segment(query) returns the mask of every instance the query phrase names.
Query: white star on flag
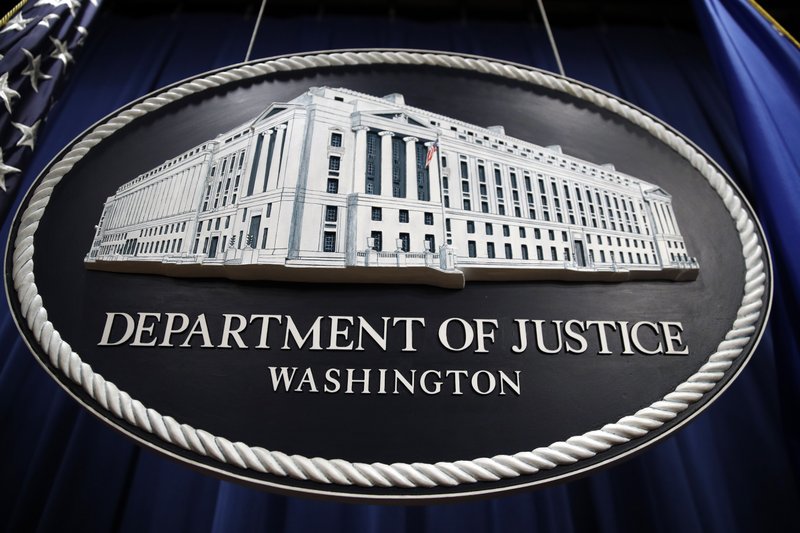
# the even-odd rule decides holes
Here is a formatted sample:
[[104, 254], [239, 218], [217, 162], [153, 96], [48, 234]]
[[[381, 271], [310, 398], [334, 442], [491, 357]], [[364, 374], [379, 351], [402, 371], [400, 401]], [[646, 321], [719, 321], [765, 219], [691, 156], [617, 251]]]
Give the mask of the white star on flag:
[[41, 72], [41, 56], [33, 56], [29, 50], [23, 48], [22, 50], [28, 60], [28, 66], [23, 70], [21, 74], [30, 78], [31, 85], [35, 92], [38, 92], [38, 84], [39, 80], [51, 79], [51, 76]]
[[80, 5], [80, 0], [39, 0], [35, 5], [35, 7], [43, 6], [47, 5], [55, 7], [67, 6], [70, 11], [72, 16], [74, 17], [77, 9]]
[[57, 20], [61, 17], [59, 15], [54, 13], [50, 13], [42, 18], [43, 19], [38, 22], [38, 25], [43, 26], [47, 28], [51, 28], [51, 20]]
[[69, 62], [73, 61], [73, 58], [71, 54], [68, 49], [67, 43], [65, 41], [61, 41], [50, 36], [50, 40], [55, 48], [49, 56], [62, 62], [63, 62], [65, 68]]
[[20, 11], [17, 15], [7, 22], [5, 26], [1, 30], [0, 28], [0, 33], [5, 33], [5, 32], [14, 30], [17, 31], [24, 30], [29, 23], [35, 19], [31, 18], [25, 19]]
[[11, 124], [22, 133], [20, 140], [15, 144], [18, 146], [29, 146], [33, 151], [37, 132], [41, 119], [35, 122], [30, 126], [12, 121]]
[[5, 178], [6, 174], [17, 172], [21, 172], [19, 169], [5, 164], [3, 158], [3, 153], [0, 147], [0, 187], [4, 192], [7, 191], [6, 187]]
[[9, 73], [5, 71], [0, 77], [0, 99], [2, 99], [9, 114], [12, 112], [11, 105], [12, 99], [20, 97], [20, 94], [9, 86], [8, 81]]

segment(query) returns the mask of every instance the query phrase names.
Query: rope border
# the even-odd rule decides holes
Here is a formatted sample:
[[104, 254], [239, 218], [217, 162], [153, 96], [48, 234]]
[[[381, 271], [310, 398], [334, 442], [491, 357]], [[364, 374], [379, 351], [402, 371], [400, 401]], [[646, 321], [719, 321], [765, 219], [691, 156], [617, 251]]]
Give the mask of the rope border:
[[[660, 428], [713, 389], [753, 337], [765, 303], [767, 253], [759, 241], [758, 226], [750, 217], [745, 204], [729, 181], [698, 149], [649, 115], [601, 91], [561, 77], [526, 67], [482, 58], [430, 52], [404, 51], [341, 51], [278, 58], [217, 71], [175, 85], [162, 93], [156, 93], [99, 123], [52, 165], [31, 196], [20, 220], [14, 243], [11, 272], [21, 312], [32, 334], [47, 355], [50, 363], [106, 410], [118, 418], [173, 445], [231, 466], [282, 477], [346, 486], [394, 488], [424, 488], [445, 487], [531, 475], [563, 465], [571, 465]], [[708, 181], [722, 199], [738, 228], [746, 270], [743, 299], [731, 329], [700, 369], [669, 394], [645, 408], [601, 428], [532, 450], [486, 458], [433, 463], [363, 463], [287, 454], [228, 440], [189, 426], [149, 408], [92, 370], [71, 348], [49, 320], [33, 276], [34, 235], [55, 186], [85, 154], [104, 139], [136, 119], [186, 96], [230, 83], [280, 72], [337, 66], [368, 65], [376, 64], [426, 65], [491, 74], [548, 88], [585, 100], [614, 113], [646, 130], [689, 161]]]

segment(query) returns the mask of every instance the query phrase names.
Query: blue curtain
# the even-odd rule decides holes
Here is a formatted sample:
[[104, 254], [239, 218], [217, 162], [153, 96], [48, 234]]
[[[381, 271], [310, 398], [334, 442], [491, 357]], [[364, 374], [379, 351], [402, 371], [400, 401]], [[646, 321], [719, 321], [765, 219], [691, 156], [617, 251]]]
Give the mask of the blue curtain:
[[[567, 74], [627, 99], [660, 117], [693, 139], [739, 181], [764, 218], [772, 241], [778, 275], [773, 318], [751, 363], [723, 396], [683, 430], [632, 459], [579, 480], [539, 490], [465, 503], [411, 507], [343, 504], [279, 496], [208, 477], [138, 447], [79, 408], [39, 367], [21, 340], [5, 308], [0, 319], [0, 335], [5, 348], [0, 358], [0, 529], [8, 531], [287, 531], [397, 532], [414, 531], [720, 531], [783, 531], [792, 529], [800, 502], [797, 461], [798, 351], [793, 322], [797, 304], [797, 258], [791, 251], [798, 213], [797, 173], [778, 173], [749, 130], [752, 121], [764, 117], [748, 95], [736, 95], [723, 57], [730, 50], [720, 38], [721, 15], [711, 3], [697, 2], [714, 61], [698, 35], [668, 28], [606, 27], [555, 30]], [[240, 16], [194, 13], [161, 17], [129, 18], [107, 14], [100, 18], [72, 75], [72, 80], [43, 130], [34, 159], [23, 175], [27, 185], [67, 141], [112, 110], [167, 83], [242, 60], [253, 21]], [[454, 20], [426, 23], [392, 18], [325, 17], [265, 19], [253, 57], [332, 48], [361, 47], [403, 47], [447, 50], [491, 56], [554, 70], [544, 31], [529, 24]], [[795, 113], [800, 85], [795, 79], [787, 92]], [[778, 53], [756, 39], [757, 48], [769, 59]], [[723, 78], [716, 77], [715, 62], [724, 70]], [[777, 121], [773, 129], [779, 135], [785, 126]], [[2, 238], [7, 237], [9, 220], [5, 221]]]

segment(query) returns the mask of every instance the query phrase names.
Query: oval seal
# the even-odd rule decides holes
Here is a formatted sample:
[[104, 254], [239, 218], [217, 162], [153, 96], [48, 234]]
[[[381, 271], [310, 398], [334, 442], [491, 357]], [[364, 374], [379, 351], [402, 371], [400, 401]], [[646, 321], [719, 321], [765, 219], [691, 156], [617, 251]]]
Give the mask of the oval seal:
[[708, 156], [676, 131], [635, 106], [585, 84], [524, 66], [485, 58], [424, 51], [353, 50], [281, 57], [233, 66], [173, 85], [119, 109], [74, 140], [39, 176], [17, 212], [6, 253], [6, 290], [19, 330], [39, 362], [83, 406], [139, 443], [207, 471], [277, 491], [355, 500], [424, 501], [491, 494], [567, 479], [619, 460], [663, 438], [698, 414], [728, 386], [750, 357], [764, 327], [771, 301], [771, 266], [761, 227], [741, 191]]

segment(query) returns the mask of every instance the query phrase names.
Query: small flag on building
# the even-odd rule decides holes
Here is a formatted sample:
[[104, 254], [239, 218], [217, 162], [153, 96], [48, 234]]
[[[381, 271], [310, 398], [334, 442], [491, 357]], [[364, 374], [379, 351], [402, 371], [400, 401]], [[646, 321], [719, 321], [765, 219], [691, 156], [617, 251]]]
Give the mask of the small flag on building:
[[24, 170], [31, 160], [31, 155], [36, 145], [36, 137], [54, 102], [66, 73], [74, 60], [74, 55], [87, 36], [87, 29], [94, 18], [101, 0], [30, 0], [18, 3], [9, 13], [0, 13], [0, 96], [0, 218], [5, 219], [18, 192]]
[[433, 160], [438, 150], [438, 138], [435, 142], [430, 145], [427, 154], [425, 164], [425, 168], [428, 168], [430, 164]]

